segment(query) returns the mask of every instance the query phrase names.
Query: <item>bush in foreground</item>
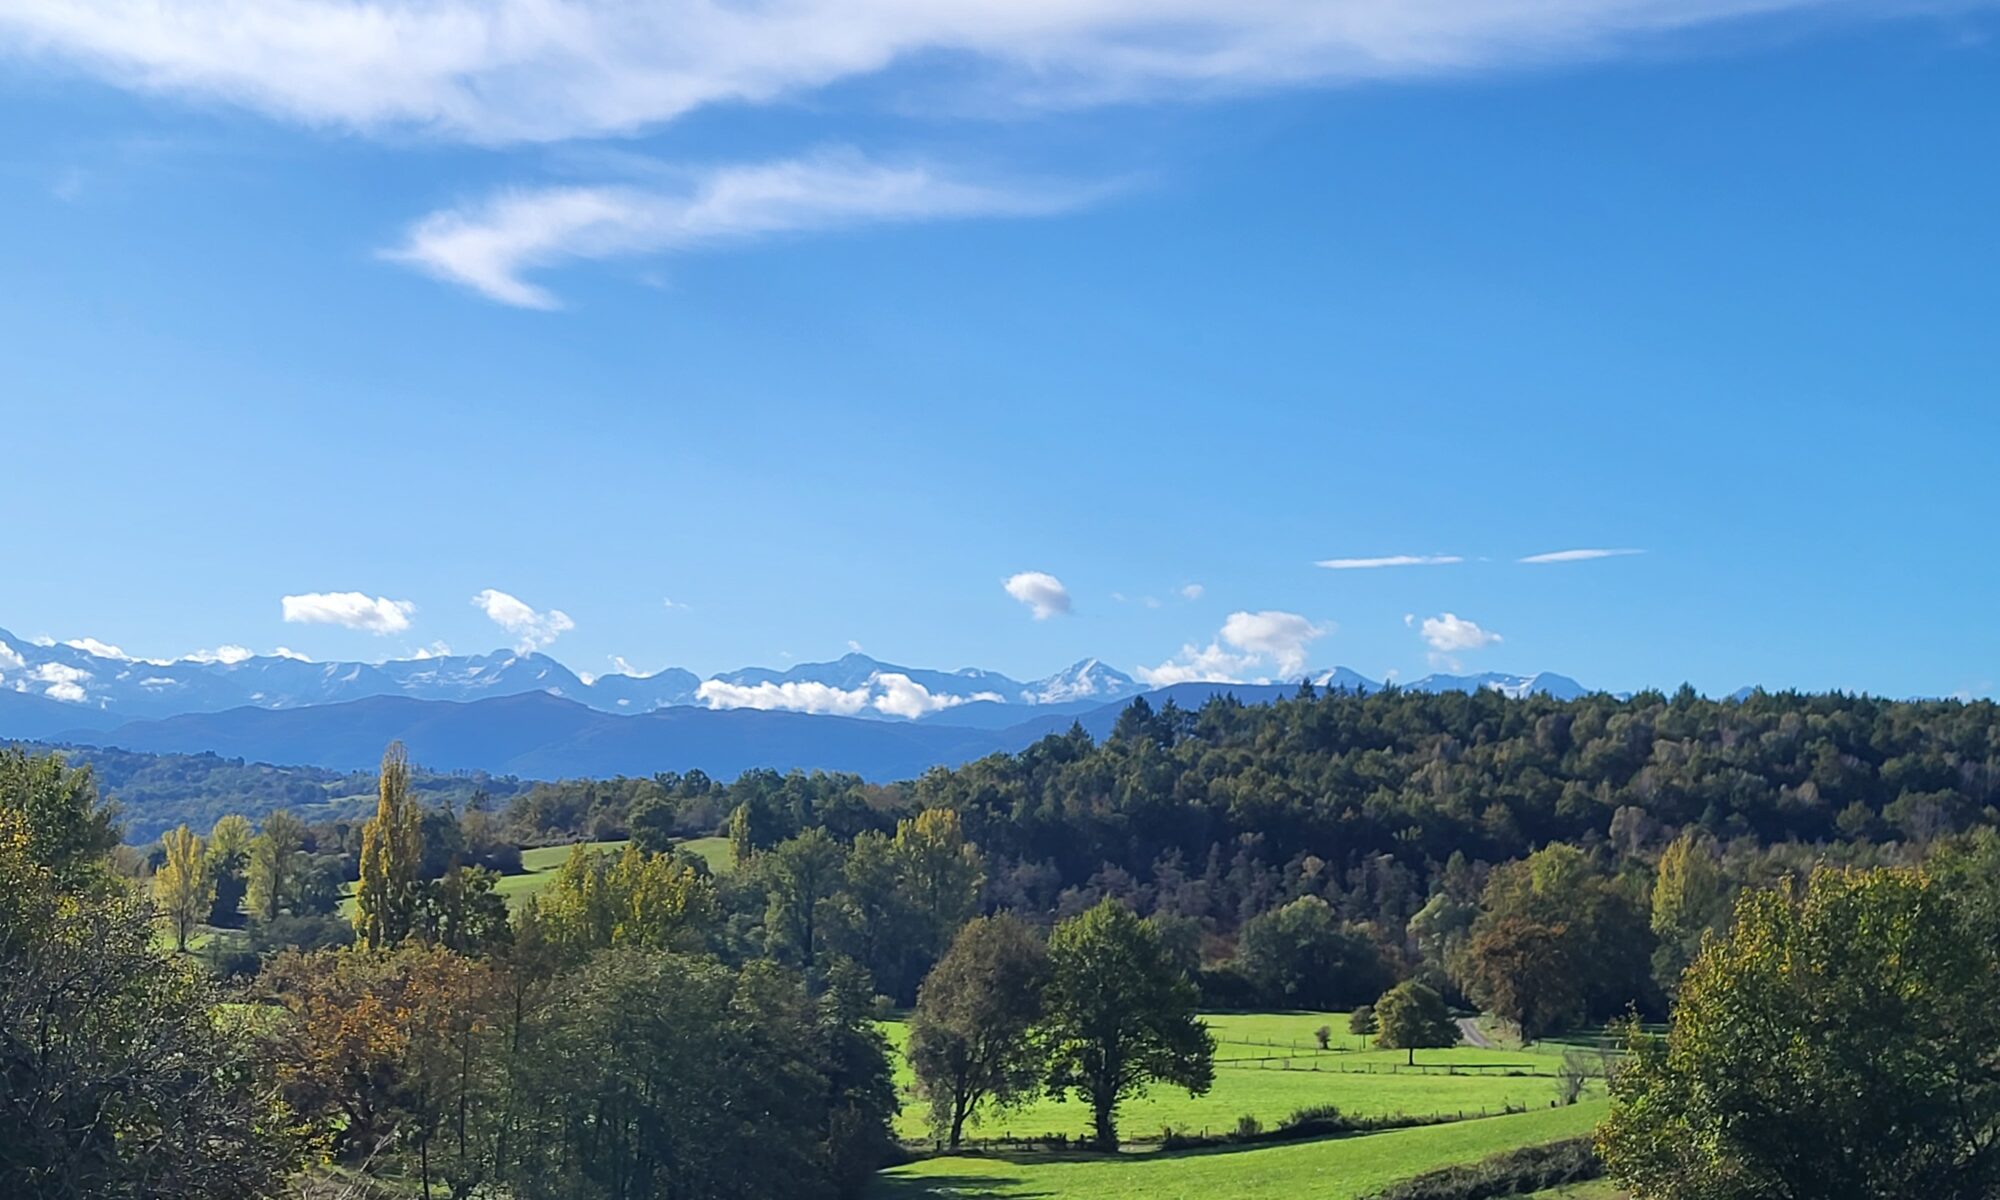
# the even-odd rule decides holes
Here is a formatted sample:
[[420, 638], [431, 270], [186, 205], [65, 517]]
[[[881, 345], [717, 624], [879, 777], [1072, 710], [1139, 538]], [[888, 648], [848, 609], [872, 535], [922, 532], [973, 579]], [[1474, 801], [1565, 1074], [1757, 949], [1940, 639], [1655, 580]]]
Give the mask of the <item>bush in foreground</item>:
[[1508, 1152], [1474, 1163], [1426, 1172], [1376, 1193], [1366, 1200], [1482, 1200], [1527, 1194], [1562, 1185], [1599, 1178], [1605, 1168], [1587, 1136]]

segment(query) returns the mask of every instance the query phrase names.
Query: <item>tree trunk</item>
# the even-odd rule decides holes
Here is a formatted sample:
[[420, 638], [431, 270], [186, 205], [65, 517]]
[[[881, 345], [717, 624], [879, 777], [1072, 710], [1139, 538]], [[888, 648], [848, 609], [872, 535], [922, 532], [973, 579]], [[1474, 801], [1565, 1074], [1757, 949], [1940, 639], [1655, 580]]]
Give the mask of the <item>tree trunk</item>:
[[1114, 1152], [1119, 1148], [1115, 1128], [1115, 1092], [1101, 1092], [1093, 1095], [1093, 1139], [1096, 1149], [1107, 1152]]
[[1407, 1047], [1407, 1065], [1414, 1066], [1414, 1047]]

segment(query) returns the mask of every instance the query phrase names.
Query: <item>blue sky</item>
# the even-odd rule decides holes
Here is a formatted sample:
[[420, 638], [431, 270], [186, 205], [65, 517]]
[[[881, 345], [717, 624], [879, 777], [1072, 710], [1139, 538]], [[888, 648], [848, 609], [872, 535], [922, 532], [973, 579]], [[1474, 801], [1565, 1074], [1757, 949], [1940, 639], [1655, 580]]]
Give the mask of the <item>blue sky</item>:
[[[9, 531], [0, 625], [22, 636], [91, 637], [154, 657], [228, 644], [364, 660], [533, 640], [581, 671], [728, 668], [844, 654], [1039, 676], [1089, 654], [1127, 670], [1266, 676], [1297, 661], [1409, 677], [1436, 668], [1561, 671], [1603, 688], [1760, 683], [1912, 694], [1992, 694], [2000, 674], [1995, 315], [2000, 297], [2000, 15], [1985, 7], [1592, 1], [1218, 6], [797, 0], [769, 7], [656, 6], [662, 25], [612, 4], [28, 1], [1, 9], [0, 498]], [[535, 611], [497, 624], [474, 598], [492, 589]], [[1321, 561], [1401, 557], [1461, 561], [1328, 570]], [[302, 600], [288, 614], [281, 598], [356, 591], [370, 608]], [[1518, 559], [1577, 549], [1644, 551], [1548, 564]]]

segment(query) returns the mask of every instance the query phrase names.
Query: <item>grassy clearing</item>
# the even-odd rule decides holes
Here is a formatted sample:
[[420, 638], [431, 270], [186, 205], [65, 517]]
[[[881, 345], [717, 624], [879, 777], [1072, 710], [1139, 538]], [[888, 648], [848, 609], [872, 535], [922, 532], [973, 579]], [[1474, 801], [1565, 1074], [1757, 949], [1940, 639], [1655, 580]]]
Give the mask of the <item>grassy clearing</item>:
[[621, 840], [530, 848], [522, 852], [522, 873], [502, 876], [496, 883], [495, 891], [506, 900], [511, 908], [517, 908], [526, 897], [540, 892], [552, 883], [572, 852], [579, 847], [588, 852], [615, 853], [622, 850], [627, 843]]
[[870, 1193], [870, 1200], [1026, 1200], [1031, 1197], [1067, 1200], [1264, 1200], [1352, 1200], [1390, 1183], [1433, 1168], [1475, 1161], [1498, 1152], [1583, 1134], [1603, 1118], [1607, 1105], [1600, 1100], [1572, 1107], [1339, 1139], [1179, 1153], [1143, 1153], [1101, 1157], [1042, 1155], [957, 1155], [927, 1159], [885, 1172]]
[[714, 836], [684, 840], [678, 844], [679, 848], [691, 852], [704, 860], [712, 873], [720, 875], [733, 872], [735, 864], [727, 837]]
[[[1205, 1017], [1218, 1040], [1214, 1087], [1200, 1098], [1174, 1088], [1160, 1088], [1121, 1107], [1120, 1128], [1126, 1139], [1157, 1137], [1165, 1126], [1192, 1132], [1225, 1132], [1247, 1113], [1269, 1127], [1303, 1107], [1333, 1103], [1346, 1113], [1363, 1116], [1498, 1113], [1508, 1107], [1546, 1109], [1557, 1096], [1554, 1072], [1561, 1050], [1484, 1050], [1466, 1046], [1418, 1052], [1416, 1069], [1406, 1067], [1404, 1052], [1375, 1050], [1347, 1031], [1345, 1014], [1303, 1013], [1212, 1014]], [[978, 1139], [1041, 1137], [1048, 1134], [1081, 1135], [1088, 1129], [1089, 1113], [1084, 1103], [1040, 1098], [1014, 1111], [990, 1114], [971, 1134]], [[915, 1141], [926, 1137], [925, 1108], [914, 1094], [911, 1071], [898, 1053], [896, 1079], [905, 1106], [896, 1124], [899, 1135]], [[906, 1024], [886, 1022], [883, 1029], [899, 1052], [907, 1038]], [[1337, 1030], [1327, 1051], [1319, 1051], [1313, 1031], [1323, 1024]]]
[[1607, 1181], [1600, 1180], [1591, 1182], [1567, 1185], [1531, 1194], [1526, 1200], [1629, 1200], [1629, 1194], [1619, 1189]]

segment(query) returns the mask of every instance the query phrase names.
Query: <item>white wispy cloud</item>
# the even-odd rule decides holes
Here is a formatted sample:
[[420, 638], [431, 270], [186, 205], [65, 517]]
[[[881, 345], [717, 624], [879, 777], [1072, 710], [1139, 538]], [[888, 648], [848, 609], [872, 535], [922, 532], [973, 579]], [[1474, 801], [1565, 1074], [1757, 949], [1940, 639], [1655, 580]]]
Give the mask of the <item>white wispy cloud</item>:
[[1548, 552], [1522, 557], [1516, 561], [1526, 564], [1549, 564], [1574, 562], [1643, 554], [1644, 550], [1629, 548], [1581, 548]]
[[539, 611], [508, 593], [489, 588], [481, 591], [473, 597], [471, 603], [482, 610], [488, 618], [518, 639], [516, 647], [522, 654], [550, 645], [564, 633], [575, 629], [574, 621], [563, 611], [555, 609]]
[[1154, 667], [1139, 666], [1133, 673], [1149, 686], [1160, 687], [1183, 682], [1261, 682], [1253, 673], [1273, 667], [1280, 675], [1295, 675], [1304, 668], [1310, 643], [1332, 631], [1333, 625], [1314, 622], [1299, 614], [1273, 610], [1256, 612], [1240, 611], [1229, 614], [1215, 640], [1205, 647], [1192, 643], [1185, 645], [1178, 656]]
[[1080, 201], [1083, 197], [955, 180], [930, 166], [876, 163], [853, 153], [829, 152], [817, 156], [693, 171], [673, 186], [643, 185], [566, 186], [506, 191], [475, 204], [431, 213], [410, 228], [401, 244], [382, 255], [509, 305], [547, 310], [559, 306], [551, 292], [523, 278], [528, 271], [567, 262], [690, 251], [781, 234], [870, 224], [998, 215], [1025, 216], [1052, 212]]
[[1253, 89], [1444, 75], [1484, 68], [1611, 55], [1648, 37], [1739, 18], [1789, 12], [1868, 15], [1911, 11], [1883, 0], [1459, 0], [1273, 0], [1227, 5], [1205, 0], [791, 0], [774, 4], [715, 3], [710, 0], [283, 0], [12, 0], [0, 9], [0, 46], [19, 56], [53, 59], [124, 88], [220, 101], [299, 123], [373, 131], [405, 127], [477, 142], [563, 139], [644, 129], [706, 105], [780, 102], [920, 58], [969, 60], [976, 68], [951, 75], [983, 105], [1080, 106], [1154, 97], [1190, 98]]
[[1042, 620], [1072, 612], [1072, 602], [1068, 590], [1058, 578], [1045, 572], [1029, 571], [1018, 573], [1003, 581], [1003, 587], [1009, 596], [1030, 608], [1035, 619]]
[[1375, 557], [1336, 558], [1317, 561], [1316, 566], [1333, 570], [1375, 569], [1410, 566], [1448, 565], [1462, 563], [1464, 558], [1458, 555], [1392, 555]]
[[225, 644], [212, 649], [203, 649], [194, 651], [182, 657], [181, 661], [202, 664], [236, 664], [254, 657], [254, 651], [239, 645]]
[[1179, 590], [1180, 595], [1186, 600], [1192, 602], [1200, 599], [1205, 593], [1204, 585], [1197, 583], [1190, 583], [1182, 586]]
[[275, 657], [284, 658], [302, 662], [309, 662], [314, 661], [308, 656], [284, 646], [277, 646], [271, 654]]
[[284, 596], [281, 600], [283, 620], [290, 623], [332, 624], [368, 632], [379, 636], [403, 631], [410, 627], [410, 617], [417, 607], [410, 601], [368, 596], [360, 592], [310, 593]]

